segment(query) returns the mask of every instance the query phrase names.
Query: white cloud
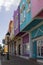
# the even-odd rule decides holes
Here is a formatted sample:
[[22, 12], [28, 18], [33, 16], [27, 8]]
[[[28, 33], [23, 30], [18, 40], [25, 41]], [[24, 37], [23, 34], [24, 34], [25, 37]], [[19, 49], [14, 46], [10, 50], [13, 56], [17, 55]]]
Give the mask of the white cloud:
[[[21, 0], [0, 0], [0, 11], [3, 5], [4, 6], [6, 11], [9, 11], [12, 5], [17, 7], [19, 5], [20, 1]], [[15, 9], [16, 9], [16, 8], [15, 7]]]
[[3, 6], [4, 2], [4, 0], [0, 0], [0, 7]]

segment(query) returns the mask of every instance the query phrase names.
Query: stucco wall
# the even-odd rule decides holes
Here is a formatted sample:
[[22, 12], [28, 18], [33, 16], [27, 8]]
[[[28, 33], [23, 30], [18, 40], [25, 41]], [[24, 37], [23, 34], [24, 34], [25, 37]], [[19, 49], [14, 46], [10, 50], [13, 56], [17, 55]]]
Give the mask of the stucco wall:
[[20, 14], [18, 13], [20, 13], [19, 9], [20, 10], [18, 5], [18, 9], [14, 12], [14, 17], [13, 15], [14, 21], [14, 34], [15, 36], [19, 33], [20, 29], [20, 23], [19, 25], [20, 21]]
[[28, 9], [31, 8], [31, 4], [30, 2], [29, 4], [25, 1], [27, 0], [22, 0], [20, 4], [20, 9], [24, 8], [22, 7], [24, 3], [25, 7], [22, 12], [21, 14], [20, 12], [20, 22], [22, 22], [22, 24], [20, 24], [20, 31], [21, 31], [29, 24], [31, 20], [31, 9], [30, 10], [30, 11], [27, 12]]
[[41, 10], [43, 7], [43, 1], [41, 0], [31, 0], [31, 4], [32, 6], [31, 5], [32, 11], [32, 18], [36, 16]]

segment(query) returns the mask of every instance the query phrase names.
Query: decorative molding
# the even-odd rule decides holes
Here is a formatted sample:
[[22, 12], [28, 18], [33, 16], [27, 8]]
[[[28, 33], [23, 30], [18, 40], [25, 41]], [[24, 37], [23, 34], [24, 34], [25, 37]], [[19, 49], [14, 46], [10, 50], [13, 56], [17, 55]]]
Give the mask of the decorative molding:
[[38, 37], [34, 39], [32, 39], [33, 43], [35, 40], [39, 40], [43, 39], [43, 36], [39, 36], [41, 37]]
[[22, 13], [25, 8], [25, 3], [23, 1], [22, 6], [20, 9], [20, 13]]
[[36, 37], [39, 32], [39, 30], [42, 34], [43, 32], [40, 28], [39, 28], [36, 33], [34, 37]]
[[[43, 23], [43, 21], [40, 22], [42, 23], [40, 23], [36, 26], [30, 30], [29, 31], [31, 32], [37, 28], [38, 27], [42, 25]], [[32, 22], [34, 19], [31, 21]]]
[[21, 13], [21, 18], [22, 20], [20, 22], [20, 26], [26, 19], [25, 10], [24, 13]]
[[25, 21], [26, 17], [25, 16], [23, 20], [22, 18], [22, 22], [21, 20], [20, 25]]

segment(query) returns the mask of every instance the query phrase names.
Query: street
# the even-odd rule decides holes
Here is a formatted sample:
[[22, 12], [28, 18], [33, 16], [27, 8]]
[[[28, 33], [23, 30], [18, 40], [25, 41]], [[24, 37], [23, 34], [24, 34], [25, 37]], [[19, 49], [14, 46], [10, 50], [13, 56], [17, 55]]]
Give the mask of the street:
[[1, 59], [0, 61], [0, 65], [1, 65]]
[[4, 57], [2, 57], [2, 59], [0, 61], [0, 65], [10, 65], [8, 64], [13, 65], [32, 65], [30, 64], [35, 65], [43, 65], [43, 64], [36, 62], [32, 60], [25, 59], [17, 56], [10, 56], [10, 60], [8, 60]]

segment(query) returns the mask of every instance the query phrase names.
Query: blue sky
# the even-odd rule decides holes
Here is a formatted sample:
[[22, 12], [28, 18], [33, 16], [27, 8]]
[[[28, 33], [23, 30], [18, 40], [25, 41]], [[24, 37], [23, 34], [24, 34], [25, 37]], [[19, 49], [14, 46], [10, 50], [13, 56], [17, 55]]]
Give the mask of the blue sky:
[[[2, 44], [2, 40], [5, 36], [5, 34], [6, 34], [8, 29], [9, 21], [13, 19], [13, 14], [15, 9], [16, 10], [18, 5], [19, 5], [20, 0], [0, 0], [0, 44]], [[17, 3], [17, 1], [18, 1], [18, 2]]]

